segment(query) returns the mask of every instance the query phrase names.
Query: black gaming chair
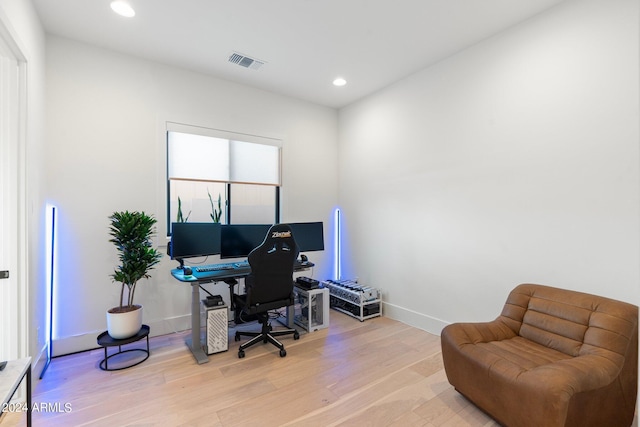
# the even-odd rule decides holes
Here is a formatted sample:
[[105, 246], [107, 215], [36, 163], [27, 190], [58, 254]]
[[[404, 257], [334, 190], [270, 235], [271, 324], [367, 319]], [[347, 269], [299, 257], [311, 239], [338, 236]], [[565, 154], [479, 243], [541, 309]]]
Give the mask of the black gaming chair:
[[274, 337], [284, 335], [293, 334], [294, 339], [299, 339], [299, 333], [293, 329], [273, 331], [269, 321], [268, 310], [294, 305], [293, 286], [293, 275], [294, 263], [298, 255], [298, 248], [290, 227], [285, 224], [276, 224], [270, 228], [261, 245], [252, 250], [248, 256], [251, 272], [245, 279], [246, 295], [234, 295], [234, 301], [236, 309], [250, 315], [255, 315], [263, 326], [260, 332], [252, 332], [236, 331], [235, 340], [239, 341], [242, 336], [254, 337], [245, 343], [241, 344], [238, 351], [238, 357], [242, 359], [245, 355], [245, 349], [261, 341], [265, 343], [269, 342], [279, 348], [281, 357], [286, 357], [286, 351], [283, 344]]

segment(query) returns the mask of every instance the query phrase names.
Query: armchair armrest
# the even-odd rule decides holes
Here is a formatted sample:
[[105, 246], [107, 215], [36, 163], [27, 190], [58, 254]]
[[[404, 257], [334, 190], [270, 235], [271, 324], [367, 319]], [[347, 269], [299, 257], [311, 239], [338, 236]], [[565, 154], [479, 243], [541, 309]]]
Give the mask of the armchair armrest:
[[475, 344], [485, 342], [498, 341], [515, 337], [518, 334], [505, 323], [501, 317], [491, 322], [469, 323], [457, 323], [446, 326], [442, 331], [441, 336], [443, 340], [446, 340], [458, 347], [468, 344]]
[[552, 396], [566, 396], [567, 400], [573, 395], [603, 388], [610, 385], [618, 376], [621, 370], [621, 364], [601, 356], [595, 355], [583, 355], [537, 367], [519, 376], [517, 381], [531, 390], [545, 391], [543, 395]]

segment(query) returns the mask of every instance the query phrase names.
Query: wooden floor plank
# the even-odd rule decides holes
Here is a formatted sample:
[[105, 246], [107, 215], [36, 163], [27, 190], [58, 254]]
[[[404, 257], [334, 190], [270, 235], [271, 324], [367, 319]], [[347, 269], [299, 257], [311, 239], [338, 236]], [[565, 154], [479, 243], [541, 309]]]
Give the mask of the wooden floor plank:
[[[151, 357], [141, 364], [121, 371], [105, 372], [97, 367], [104, 356], [102, 349], [53, 359], [44, 378], [35, 383], [33, 401], [49, 409], [33, 413], [34, 426], [176, 427], [293, 426], [315, 427], [346, 426], [413, 426], [420, 427], [461, 426], [498, 426], [495, 422], [455, 391], [446, 381], [438, 337], [388, 318], [380, 317], [361, 322], [350, 316], [331, 310], [329, 328], [310, 333], [302, 333], [299, 341], [289, 337], [282, 339], [288, 355], [281, 359], [275, 346], [259, 344], [248, 349], [244, 360], [237, 357], [239, 343], [234, 341], [234, 329], [230, 330], [229, 351], [209, 355], [209, 363], [198, 365], [185, 344], [190, 330], [150, 339]], [[0, 416], [0, 427], [23, 426], [26, 420], [24, 413], [8, 413]], [[242, 329], [256, 329], [257, 324], [245, 324]]]

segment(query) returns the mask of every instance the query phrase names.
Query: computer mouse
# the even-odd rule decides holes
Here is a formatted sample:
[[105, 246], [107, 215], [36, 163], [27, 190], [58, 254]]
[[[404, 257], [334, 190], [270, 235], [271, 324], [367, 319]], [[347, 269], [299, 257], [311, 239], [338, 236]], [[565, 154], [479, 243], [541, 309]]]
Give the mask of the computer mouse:
[[187, 266], [186, 265], [183, 269], [183, 274], [184, 276], [188, 276], [192, 275], [192, 268]]

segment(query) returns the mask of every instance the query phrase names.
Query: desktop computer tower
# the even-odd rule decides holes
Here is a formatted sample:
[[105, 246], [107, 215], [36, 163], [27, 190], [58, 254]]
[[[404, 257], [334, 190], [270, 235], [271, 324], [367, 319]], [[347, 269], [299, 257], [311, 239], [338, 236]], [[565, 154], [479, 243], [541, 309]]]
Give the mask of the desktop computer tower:
[[206, 332], [205, 349], [205, 353], [208, 355], [228, 350], [228, 309], [227, 305], [208, 306], [203, 303], [204, 319]]
[[295, 299], [294, 312], [294, 323], [303, 328], [308, 332], [312, 332], [329, 327], [329, 288], [309, 289], [304, 289], [294, 285], [294, 295]]

